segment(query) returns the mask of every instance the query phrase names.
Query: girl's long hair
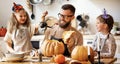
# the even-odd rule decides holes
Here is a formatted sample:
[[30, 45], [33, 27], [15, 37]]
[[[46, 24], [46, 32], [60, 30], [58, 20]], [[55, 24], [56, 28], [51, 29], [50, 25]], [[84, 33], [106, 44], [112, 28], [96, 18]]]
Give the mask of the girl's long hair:
[[[11, 16], [9, 21], [8, 22], [7, 29], [11, 34], [13, 31], [14, 30], [19, 29], [19, 24], [17, 19], [16, 18], [15, 14], [14, 13], [16, 12], [13, 12]], [[30, 20], [28, 13], [23, 9], [21, 9], [24, 10], [26, 12], [27, 16], [26, 22], [22, 25], [28, 27], [29, 27], [31, 23]], [[20, 10], [20, 11], [21, 11], [21, 10]]]

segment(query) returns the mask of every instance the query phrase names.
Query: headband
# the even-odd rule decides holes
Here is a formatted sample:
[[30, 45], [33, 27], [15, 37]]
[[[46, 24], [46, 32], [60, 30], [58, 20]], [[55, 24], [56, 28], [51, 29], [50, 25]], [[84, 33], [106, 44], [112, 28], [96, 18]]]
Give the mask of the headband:
[[15, 5], [12, 7], [12, 11], [17, 12], [22, 9], [23, 9], [23, 6], [19, 4], [17, 4], [14, 2], [13, 4]]
[[102, 17], [105, 19], [108, 19], [109, 18], [106, 12], [106, 9], [104, 8]]

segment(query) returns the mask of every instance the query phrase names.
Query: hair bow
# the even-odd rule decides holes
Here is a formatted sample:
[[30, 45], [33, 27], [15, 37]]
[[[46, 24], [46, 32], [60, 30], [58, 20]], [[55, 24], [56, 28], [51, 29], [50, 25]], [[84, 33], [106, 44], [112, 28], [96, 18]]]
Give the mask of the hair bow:
[[14, 12], [18, 12], [19, 10], [23, 9], [23, 6], [19, 4], [16, 4], [15, 2], [13, 3], [14, 5], [12, 9]]

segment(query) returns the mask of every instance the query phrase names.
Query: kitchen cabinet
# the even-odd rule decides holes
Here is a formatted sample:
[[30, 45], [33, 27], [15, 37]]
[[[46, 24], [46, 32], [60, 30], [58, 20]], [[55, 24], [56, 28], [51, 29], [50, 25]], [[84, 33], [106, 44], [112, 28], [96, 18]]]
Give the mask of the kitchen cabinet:
[[43, 35], [35, 35], [31, 38], [31, 42], [34, 48], [38, 49], [41, 45], [43, 42], [45, 36]]
[[83, 45], [86, 46], [92, 46], [94, 38], [95, 38], [95, 35], [83, 35]]

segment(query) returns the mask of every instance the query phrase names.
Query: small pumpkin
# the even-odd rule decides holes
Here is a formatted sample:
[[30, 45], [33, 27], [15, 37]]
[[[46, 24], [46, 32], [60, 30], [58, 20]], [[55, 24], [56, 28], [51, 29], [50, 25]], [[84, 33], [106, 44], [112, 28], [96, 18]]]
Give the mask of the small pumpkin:
[[61, 54], [59, 54], [55, 56], [54, 61], [59, 64], [66, 62], [65, 61], [65, 56]]
[[5, 35], [7, 31], [7, 29], [2, 26], [0, 29], [0, 36], [3, 36], [1, 37], [5, 36]]
[[88, 59], [90, 62], [94, 62], [94, 52], [92, 48], [90, 46], [90, 58], [89, 60], [88, 58], [88, 46], [76, 46], [73, 50], [71, 54], [71, 58], [74, 60], [77, 60], [82, 62], [83, 61], [88, 61]]
[[44, 56], [51, 56], [59, 54], [63, 54], [64, 52], [64, 44], [63, 43], [56, 40], [45, 40], [41, 47], [41, 51]]

